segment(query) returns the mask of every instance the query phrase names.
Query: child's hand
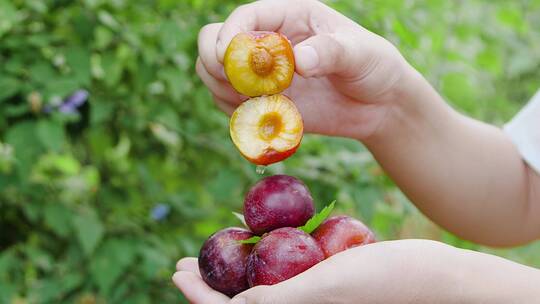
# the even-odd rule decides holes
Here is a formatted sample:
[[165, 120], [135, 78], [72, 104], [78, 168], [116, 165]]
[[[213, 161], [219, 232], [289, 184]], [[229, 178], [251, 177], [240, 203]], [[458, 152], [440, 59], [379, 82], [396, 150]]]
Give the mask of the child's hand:
[[396, 99], [402, 87], [406, 87], [405, 79], [412, 70], [392, 44], [380, 37], [368, 31], [347, 18], [321, 3], [313, 0], [262, 0], [237, 8], [224, 23], [208, 24], [199, 33], [199, 59], [196, 66], [198, 74], [214, 95], [217, 104], [221, 109], [230, 114], [245, 98], [234, 91], [227, 80], [223, 70], [223, 56], [230, 41], [237, 33], [254, 30], [277, 31], [287, 36], [293, 44], [297, 71], [292, 84], [285, 92], [297, 105], [304, 119], [306, 131], [323, 134], [365, 139], [374, 133], [385, 118], [390, 103]]
[[496, 257], [459, 249], [436, 242], [423, 240], [403, 240], [401, 241], [381, 242], [351, 249], [336, 255], [316, 265], [305, 272], [278, 284], [270, 286], [257, 286], [237, 295], [231, 302], [228, 297], [213, 290], [204, 283], [200, 277], [196, 259], [190, 258], [180, 260], [177, 266], [178, 272], [173, 276], [173, 280], [191, 303], [196, 304], [234, 304], [286, 304], [371, 303], [418, 303], [531, 303], [540, 297], [538, 286], [540, 279], [539, 271]]

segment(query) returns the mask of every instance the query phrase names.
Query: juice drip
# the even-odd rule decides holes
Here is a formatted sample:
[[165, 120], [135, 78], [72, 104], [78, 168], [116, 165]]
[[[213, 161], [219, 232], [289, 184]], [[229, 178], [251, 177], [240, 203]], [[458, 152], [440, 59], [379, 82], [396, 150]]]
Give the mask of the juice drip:
[[258, 165], [256, 168], [256, 173], [261, 175], [264, 174], [267, 167], [268, 166], [262, 165]]

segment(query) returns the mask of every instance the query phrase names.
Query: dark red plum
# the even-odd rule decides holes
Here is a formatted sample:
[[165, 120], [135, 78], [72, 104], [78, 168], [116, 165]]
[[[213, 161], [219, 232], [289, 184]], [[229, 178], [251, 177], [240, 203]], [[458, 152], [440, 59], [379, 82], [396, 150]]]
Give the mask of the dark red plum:
[[248, 258], [247, 269], [247, 278], [250, 287], [260, 285], [272, 285], [288, 279], [303, 272], [324, 259], [324, 253], [314, 238], [302, 231], [295, 228], [287, 227], [275, 230], [264, 235], [260, 241], [256, 244]]
[[368, 227], [358, 220], [348, 216], [332, 216], [325, 221], [311, 234], [317, 241], [324, 252], [325, 256], [328, 257], [345, 250], [354, 247], [376, 242], [373, 232]]
[[244, 203], [244, 214], [246, 222], [250, 229], [255, 233], [259, 235], [283, 227], [298, 227], [304, 225], [314, 214], [315, 210], [312, 197], [306, 185], [298, 179], [285, 175], [274, 175], [263, 179], [256, 183], [250, 190], [246, 196]]
[[233, 227], [224, 229], [217, 232], [208, 238], [203, 245], [200, 251], [198, 262], [202, 279], [212, 288], [231, 297], [249, 288], [246, 276], [246, 271], [247, 259], [254, 245], [240, 244], [239, 241], [247, 239], [254, 236], [250, 231], [240, 228]]

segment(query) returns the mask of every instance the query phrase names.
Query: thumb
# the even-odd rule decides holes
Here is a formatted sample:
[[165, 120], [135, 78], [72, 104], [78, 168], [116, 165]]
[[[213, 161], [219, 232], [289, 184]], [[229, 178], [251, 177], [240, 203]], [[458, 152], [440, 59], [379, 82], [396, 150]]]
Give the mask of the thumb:
[[376, 38], [369, 35], [360, 35], [343, 31], [344, 32], [321, 34], [315, 35], [301, 42], [294, 47], [296, 69], [299, 74], [305, 77], [320, 77], [334, 74], [341, 77], [352, 78], [359, 78], [376, 58], [377, 48], [380, 43]]
[[309, 38], [296, 45], [294, 50], [296, 69], [299, 74], [305, 77], [318, 77], [332, 74], [336, 74], [346, 72], [348, 61], [350, 65], [351, 58], [345, 58], [348, 52], [342, 38], [337, 34], [320, 34]]

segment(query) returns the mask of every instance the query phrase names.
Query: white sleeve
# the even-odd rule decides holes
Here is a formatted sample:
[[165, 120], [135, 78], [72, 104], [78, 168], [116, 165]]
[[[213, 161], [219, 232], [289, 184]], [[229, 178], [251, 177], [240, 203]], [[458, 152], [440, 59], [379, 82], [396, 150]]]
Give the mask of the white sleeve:
[[520, 152], [524, 160], [535, 170], [540, 173], [540, 90], [525, 107], [508, 123], [504, 126], [504, 130], [510, 137]]

